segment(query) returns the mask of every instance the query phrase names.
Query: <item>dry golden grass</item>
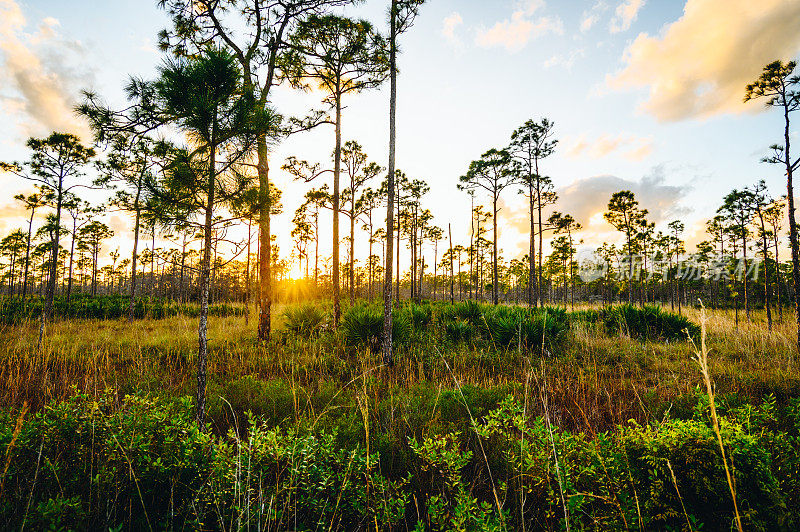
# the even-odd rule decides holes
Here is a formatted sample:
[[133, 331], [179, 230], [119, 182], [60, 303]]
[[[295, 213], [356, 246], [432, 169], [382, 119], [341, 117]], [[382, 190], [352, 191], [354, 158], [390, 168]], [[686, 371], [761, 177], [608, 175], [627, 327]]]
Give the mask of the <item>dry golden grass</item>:
[[[280, 379], [312, 391], [325, 381], [336, 381], [342, 388], [363, 386], [363, 375], [371, 376], [374, 400], [409, 389], [420, 382], [449, 387], [471, 385], [485, 388], [499, 386], [519, 389], [534, 376], [546, 383], [556, 423], [592, 432], [629, 419], [657, 421], [669, 405], [692, 393], [703, 383], [687, 342], [660, 343], [642, 342], [622, 336], [607, 336], [594, 326], [575, 328], [562, 353], [543, 360], [510, 350], [505, 352], [468, 347], [448, 350], [436, 344], [411, 346], [400, 353], [395, 369], [381, 367], [377, 355], [348, 352], [332, 339], [313, 342], [291, 340], [260, 346], [256, 339], [254, 319], [246, 327], [244, 317], [210, 318], [209, 323], [210, 358], [208, 372], [218, 383], [252, 374], [263, 380]], [[93, 395], [108, 387], [171, 393], [190, 393], [195, 382], [194, 358], [197, 346], [197, 319], [178, 316], [161, 320], [119, 321], [74, 320], [56, 322], [49, 327], [41, 354], [34, 357], [37, 334], [36, 323], [0, 329], [0, 406], [18, 406], [27, 400], [35, 410], [47, 401], [73, 394], [73, 387]], [[709, 311], [708, 327], [711, 368], [720, 394], [734, 393], [757, 398], [768, 392], [780, 396], [800, 394], [800, 382], [795, 369], [794, 327], [789, 316], [769, 334], [758, 312], [750, 325], [742, 318], [736, 328], [732, 312]], [[695, 309], [687, 309], [690, 318], [699, 322]], [[275, 313], [275, 328], [280, 328], [279, 308]]]

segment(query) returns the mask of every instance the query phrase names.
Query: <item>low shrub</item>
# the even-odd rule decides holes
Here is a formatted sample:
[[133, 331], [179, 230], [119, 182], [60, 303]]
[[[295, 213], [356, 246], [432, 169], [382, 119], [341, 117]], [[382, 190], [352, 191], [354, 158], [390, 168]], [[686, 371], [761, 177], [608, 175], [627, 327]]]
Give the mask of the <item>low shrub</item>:
[[[119, 396], [111, 390], [95, 399], [82, 394], [21, 418], [18, 411], [0, 411], [0, 444], [6, 458], [0, 486], [0, 519], [6, 528], [59, 529], [239, 529], [356, 530], [375, 529], [480, 530], [562, 529], [567, 518], [572, 529], [635, 530], [730, 530], [734, 512], [716, 436], [707, 419], [707, 402], [699, 400], [696, 419], [677, 420], [667, 417], [651, 425], [628, 423], [592, 436], [560, 429], [549, 417], [535, 416], [506, 392], [467, 386], [445, 391], [435, 386], [408, 389], [407, 395], [386, 397], [372, 423], [372, 447], [394, 452], [392, 464], [384, 463], [384, 455], [363, 450], [363, 419], [353, 397], [329, 411], [338, 413], [340, 421], [319, 429], [315, 423], [274, 424], [269, 412], [275, 396], [286, 410], [288, 397], [273, 391], [283, 385], [248, 378], [231, 385], [227, 393], [237, 393], [242, 405], [266, 405], [263, 417], [249, 413], [244, 432], [216, 435], [200, 432], [194, 420], [191, 398], [166, 399], [145, 395]], [[721, 424], [723, 442], [732, 467], [742, 521], [746, 530], [798, 530], [800, 439], [793, 421], [782, 430], [780, 420], [796, 420], [800, 400], [781, 407], [770, 397], [754, 408], [730, 407]], [[403, 400], [410, 414], [383, 428]], [[352, 425], [352, 435], [339, 439], [336, 426]], [[390, 429], [408, 431], [391, 445]], [[326, 404], [341, 395], [331, 387]]]
[[[58, 318], [81, 319], [118, 319], [128, 316], [130, 297], [119, 295], [111, 295], [91, 296], [83, 294], [75, 294], [67, 301], [67, 297], [61, 296], [54, 298], [53, 314]], [[180, 315], [195, 317], [199, 316], [199, 305], [182, 304], [174, 301], [158, 298], [137, 298], [134, 303], [134, 317], [138, 319], [146, 318], [159, 319]], [[44, 300], [38, 297], [24, 299], [4, 296], [0, 301], [0, 324], [8, 325], [21, 323], [27, 320], [37, 320], [41, 316]], [[245, 308], [222, 303], [209, 305], [209, 315], [219, 317], [244, 315]]]
[[601, 312], [599, 310], [590, 309], [586, 310], [573, 311], [569, 314], [569, 318], [572, 323], [594, 324], [600, 321], [601, 316]]
[[637, 339], [654, 341], [659, 340], [666, 341], [683, 340], [687, 339], [687, 332], [692, 338], [699, 339], [700, 328], [685, 316], [665, 311], [660, 307], [648, 305], [640, 308], [629, 304], [607, 307], [600, 311], [600, 316], [608, 333], [623, 333]]
[[444, 323], [444, 329], [446, 337], [452, 342], [457, 343], [470, 341], [473, 336], [474, 327], [468, 322], [460, 320], [453, 321], [449, 321]]
[[506, 348], [515, 347], [529, 351], [541, 352], [543, 348], [552, 351], [561, 345], [566, 338], [569, 330], [569, 323], [566, 313], [563, 309], [551, 308], [546, 308], [539, 310], [530, 310], [521, 308], [499, 307], [492, 312], [488, 312], [485, 316], [488, 337], [494, 344]]
[[13, 530], [25, 523], [34, 529], [120, 530], [173, 529], [253, 529], [342, 530], [367, 529], [376, 522], [388, 527], [401, 521], [409, 499], [403, 480], [389, 481], [376, 468], [378, 457], [359, 448], [337, 448], [334, 435], [271, 427], [252, 416], [245, 439], [232, 432], [221, 438], [199, 431], [193, 419], [191, 398], [170, 401], [146, 396], [115, 397], [109, 393], [97, 402], [83, 395], [42, 410], [23, 423], [18, 434], [14, 434], [15, 418], [5, 411], [0, 428], [0, 444], [8, 453], [8, 468], [3, 477], [3, 495], [0, 499], [0, 521]]
[[432, 308], [430, 304], [418, 304], [412, 303], [407, 306], [408, 315], [411, 327], [416, 331], [423, 331], [431, 324], [432, 318]]
[[288, 306], [283, 313], [283, 325], [285, 330], [304, 339], [308, 339], [318, 334], [325, 324], [327, 317], [326, 312], [315, 305], [309, 304], [304, 304], [299, 306]]
[[[347, 310], [343, 316], [340, 326], [345, 345], [349, 347], [367, 347], [373, 352], [379, 352], [383, 331], [383, 310], [379, 308], [365, 305], [357, 305]], [[410, 340], [412, 329], [408, 313], [401, 309], [395, 309], [392, 313], [392, 341], [399, 344], [406, 343]]]
[[454, 304], [454, 315], [459, 318], [468, 322], [474, 327], [483, 327], [483, 310], [480, 304], [473, 300], [467, 300]]

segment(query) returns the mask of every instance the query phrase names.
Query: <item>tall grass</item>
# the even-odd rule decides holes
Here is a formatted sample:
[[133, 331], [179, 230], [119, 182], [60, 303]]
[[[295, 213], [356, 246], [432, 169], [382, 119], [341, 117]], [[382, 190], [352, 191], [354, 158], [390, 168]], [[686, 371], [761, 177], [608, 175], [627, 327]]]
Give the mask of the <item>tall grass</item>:
[[[214, 434], [196, 440], [188, 400], [194, 385], [196, 321], [186, 316], [139, 320], [130, 325], [120, 320], [55, 321], [40, 356], [34, 356], [37, 332], [33, 323], [0, 328], [0, 448], [7, 451], [14, 495], [0, 513], [44, 527], [59, 515], [68, 517], [60, 526], [81, 528], [101, 510], [118, 521], [91, 521], [91, 525], [147, 526], [120, 513], [121, 507], [146, 510], [155, 529], [177, 523], [211, 528], [296, 527], [331, 529], [374, 529], [384, 522], [406, 527], [484, 529], [496, 527], [555, 530], [567, 515], [571, 527], [615, 528], [716, 527], [725, 520], [731, 485], [748, 494], [741, 507], [743, 525], [790, 527], [794, 523], [784, 510], [800, 503], [800, 463], [793, 462], [800, 409], [800, 382], [782, 336], [790, 325], [771, 333], [756, 327], [734, 330], [726, 313], [690, 314], [691, 322], [702, 322], [706, 370], [717, 381], [714, 390], [691, 363], [688, 342], [608, 331], [600, 311], [533, 310], [466, 303], [456, 305], [406, 304], [395, 310], [399, 327], [395, 368], [384, 368], [371, 348], [379, 334], [380, 310], [363, 304], [346, 310], [340, 330], [329, 328], [325, 309], [307, 306], [276, 308], [276, 340], [263, 346], [240, 315], [210, 320], [209, 413]], [[103, 471], [102, 488], [83, 481], [86, 464], [97, 474]], [[546, 368], [547, 377], [530, 382], [532, 364]], [[720, 407], [709, 422], [706, 414], [709, 402]], [[163, 506], [166, 493], [184, 506]], [[32, 413], [21, 417], [19, 408], [27, 400]], [[18, 419], [24, 420], [16, 437], [12, 433]], [[101, 495], [119, 507], [102, 506]], [[70, 447], [70, 434], [82, 434]], [[769, 349], [753, 353], [755, 344]]]
[[706, 388], [706, 392], [708, 396], [712, 426], [716, 435], [719, 446], [728, 486], [733, 503], [734, 510], [737, 528], [739, 532], [743, 532], [741, 517], [739, 511], [733, 478], [730, 470], [720, 429], [711, 377], [708, 362], [708, 350], [706, 344], [706, 329], [707, 317], [704, 308], [701, 308], [701, 320], [700, 324], [701, 328], [700, 343], [699, 350], [695, 344], [695, 354]]

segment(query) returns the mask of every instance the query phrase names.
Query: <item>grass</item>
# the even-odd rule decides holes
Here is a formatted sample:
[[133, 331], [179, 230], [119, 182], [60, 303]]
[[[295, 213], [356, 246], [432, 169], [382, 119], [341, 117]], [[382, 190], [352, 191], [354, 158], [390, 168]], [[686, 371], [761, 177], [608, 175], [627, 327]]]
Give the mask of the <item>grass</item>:
[[[50, 326], [40, 358], [32, 358], [37, 338], [36, 323], [0, 328], [0, 405], [8, 407], [28, 402], [34, 410], [50, 400], [69, 397], [73, 386], [89, 394], [99, 393], [108, 387], [156, 392], [189, 393], [194, 382], [197, 325], [193, 317], [175, 316], [159, 320], [140, 320], [130, 324], [114, 320], [58, 321]], [[400, 346], [395, 369], [378, 368], [380, 359], [365, 348], [348, 349], [345, 340], [331, 333], [318, 339], [306, 339], [285, 333], [268, 346], [259, 346], [253, 325], [246, 326], [242, 316], [209, 319], [209, 375], [219, 383], [251, 374], [265, 380], [282, 379], [304, 385], [330, 381], [345, 385], [366, 371], [378, 376], [387, 394], [396, 389], [407, 389], [420, 382], [467, 384], [486, 388], [523, 383], [536, 363], [533, 355], [518, 351], [514, 341], [508, 347], [470, 343], [413, 342]], [[604, 335], [595, 324], [574, 324], [553, 360], [547, 362], [552, 397], [573, 427], [591, 431], [632, 418], [645, 422], [657, 415], [660, 405], [690, 393], [703, 383], [690, 361], [691, 349], [686, 341], [660, 342], [634, 340], [623, 333]], [[711, 368], [721, 393], [734, 393], [757, 400], [767, 392], [786, 398], [800, 394], [800, 379], [795, 371], [791, 324], [778, 325], [771, 334], [756, 324], [734, 327], [730, 313], [711, 311], [708, 323], [708, 349], [712, 353]], [[281, 331], [284, 312], [280, 308], [273, 312], [275, 329]], [[644, 397], [657, 404], [650, 408]]]
[[[575, 489], [584, 482], [572, 476], [576, 463], [588, 460], [596, 467], [619, 467], [653, 444], [670, 449], [615, 473], [605, 472], [604, 481], [583, 487], [581, 498], [606, 497], [629, 529], [650, 518], [653, 527], [697, 525], [697, 520], [715, 523], [698, 505], [692, 453], [720, 453], [718, 441], [736, 439], [729, 421], [711, 423], [701, 411], [709, 384], [693, 359], [695, 350], [688, 340], [631, 338], [624, 327], [608, 331], [596, 311], [570, 315], [561, 341], [529, 349], [519, 341], [496, 341], [492, 323], [524, 323], [528, 311], [465, 305], [455, 307], [424, 305], [399, 309], [407, 319], [393, 369], [383, 367], [371, 341], [353, 342], [345, 330], [333, 331], [315, 309], [299, 307], [276, 308], [273, 313], [274, 340], [264, 347], [257, 342], [254, 319], [246, 326], [244, 316], [213, 317], [209, 321], [209, 417], [216, 442], [242, 447], [260, 423], [265, 431], [289, 430], [331, 439], [321, 463], [348, 449], [367, 449], [366, 455], [352, 455], [362, 476], [376, 469], [397, 485], [371, 479], [386, 499], [386, 508], [416, 507], [423, 514], [444, 500], [441, 516], [471, 515], [486, 529], [506, 520], [497, 510], [511, 503], [494, 476], [504, 478], [516, 459], [499, 444], [509, 438], [527, 449], [524, 426], [542, 420], [541, 461], [555, 455], [549, 493], [541, 500], [558, 503], [546, 526], [527, 523], [528, 528], [557, 528], [559, 520], [584, 523]], [[50, 324], [41, 355], [36, 359], [37, 322], [0, 327], [0, 410], [16, 428], [23, 403], [30, 408], [29, 418], [47, 416], [82, 392], [88, 402], [107, 405], [111, 417], [136, 397], [156, 397], [167, 406], [191, 396], [195, 383], [196, 319], [180, 315], [157, 320], [65, 320]], [[753, 323], [735, 326], [731, 312], [708, 311], [704, 351], [719, 415], [750, 420], [763, 405], [775, 404], [778, 412], [800, 404], [800, 389], [791, 319], [767, 332], [757, 311]], [[748, 451], [723, 448], [723, 462], [737, 482], [750, 483]], [[488, 423], [498, 411], [514, 418], [517, 407], [502, 406], [509, 396], [525, 415], [501, 430]], [[662, 499], [654, 498], [647, 470], [654, 467], [669, 484]], [[720, 482], [720, 501], [731, 501], [723, 467], [705, 472]], [[792, 415], [772, 414], [768, 431], [783, 431]], [[102, 452], [136, 454], [123, 433], [114, 448]], [[745, 529], [755, 519], [751, 500], [740, 501]], [[14, 446], [31, 449], [36, 463], [36, 442], [25, 438], [27, 422]], [[150, 506], [146, 487], [143, 494], [131, 490], [131, 504]], [[459, 528], [453, 523], [418, 515], [430, 527]], [[118, 466], [134, 475], [141, 459], [132, 457]], [[6, 448], [12, 473], [19, 465], [10, 438]], [[339, 472], [339, 493], [348, 493], [349, 470]], [[645, 474], [630, 485], [614, 487], [614, 479]], [[624, 456], [606, 445], [609, 437], [628, 450]], [[613, 489], [628, 490], [629, 502], [614, 499]], [[551, 473], [540, 472], [523, 477], [533, 484]], [[693, 323], [701, 323], [699, 311], [687, 309], [685, 313]], [[687, 434], [693, 434], [683, 447], [669, 447]], [[776, 444], [784, 432], [763, 432]], [[436, 470], [451, 470], [450, 477], [437, 479]], [[337, 521], [337, 512], [328, 515], [325, 528]], [[571, 456], [565, 445], [585, 449]], [[337, 497], [323, 504], [350, 504]], [[402, 502], [404, 490], [418, 498]], [[371, 331], [371, 319], [357, 323]], [[746, 493], [744, 486], [736, 485], [736, 495]], [[373, 311], [363, 306], [353, 316]], [[657, 506], [671, 509], [663, 515]]]

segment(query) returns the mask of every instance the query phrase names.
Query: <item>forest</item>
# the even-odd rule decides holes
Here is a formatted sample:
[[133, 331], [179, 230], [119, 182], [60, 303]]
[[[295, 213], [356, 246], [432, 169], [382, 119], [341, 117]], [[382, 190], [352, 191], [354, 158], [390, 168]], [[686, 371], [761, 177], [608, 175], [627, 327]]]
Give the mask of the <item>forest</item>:
[[[544, 104], [536, 117], [521, 116], [503, 144], [475, 153], [448, 187], [471, 204], [460, 220], [444, 218], [427, 179], [406, 174], [397, 164], [399, 71], [407, 60], [402, 43], [429, 6], [424, 0], [386, 0], [384, 27], [342, 12], [352, 0], [159, 0], [158, 7], [171, 23], [160, 33], [157, 76], [126, 80], [123, 107], [87, 87], [73, 113], [91, 127], [90, 139], [65, 130], [28, 138], [20, 160], [0, 162], [2, 178], [25, 182], [27, 191], [12, 196], [26, 223], [0, 234], [0, 521], [3, 529], [68, 530], [798, 530], [800, 500], [800, 256], [792, 179], [800, 161], [790, 150], [794, 114], [800, 107], [800, 76], [794, 61], [769, 61], [740, 91], [739, 99], [764, 106], [780, 127], [750, 148], [775, 142], [763, 156], [763, 171], [781, 176], [782, 189], [771, 189], [764, 179], [721, 191], [699, 239], [679, 216], [663, 221], [641, 195], [623, 188], [604, 197], [600, 218], [614, 230], [613, 241], [584, 231], [589, 224], [559, 198], [559, 177], [549, 167], [566, 134]], [[385, 116], [375, 117], [389, 146], [385, 163], [367, 154], [364, 141], [343, 136], [354, 95], [388, 88]], [[274, 156], [274, 151], [318, 130], [330, 131], [329, 159]], [[524, 197], [524, 254], [502, 246], [507, 200]], [[277, 86], [319, 96], [319, 106], [298, 117], [283, 114], [272, 98]], [[281, 190], [270, 173], [278, 169], [292, 177], [292, 191]], [[278, 240], [275, 223], [290, 221], [290, 240]], [[112, 229], [109, 212], [127, 219], [129, 230]]]

